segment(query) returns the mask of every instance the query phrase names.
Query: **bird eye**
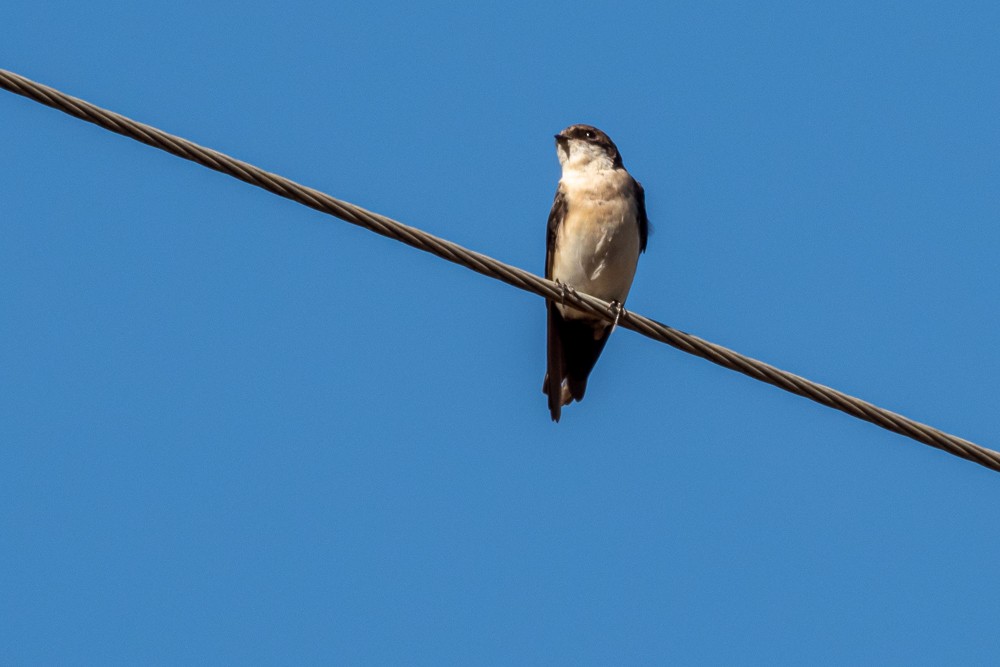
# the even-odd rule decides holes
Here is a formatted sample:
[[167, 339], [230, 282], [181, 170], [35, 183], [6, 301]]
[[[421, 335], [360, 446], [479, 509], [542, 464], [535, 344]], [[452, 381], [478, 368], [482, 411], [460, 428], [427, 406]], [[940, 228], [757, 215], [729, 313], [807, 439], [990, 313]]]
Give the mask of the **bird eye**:
[[589, 130], [588, 130], [584, 132], [584, 134], [585, 138], [591, 140], [595, 138], [596, 136], [594, 132]]

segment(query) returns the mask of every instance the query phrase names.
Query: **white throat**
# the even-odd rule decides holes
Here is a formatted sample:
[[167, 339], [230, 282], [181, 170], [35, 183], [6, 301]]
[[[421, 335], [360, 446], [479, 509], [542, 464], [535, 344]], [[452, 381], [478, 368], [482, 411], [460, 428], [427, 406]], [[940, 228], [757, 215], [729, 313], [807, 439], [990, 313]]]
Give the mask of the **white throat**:
[[613, 169], [614, 163], [610, 155], [602, 148], [591, 143], [572, 138], [564, 144], [557, 143], [557, 155], [561, 165], [564, 176], [572, 172], [598, 172]]

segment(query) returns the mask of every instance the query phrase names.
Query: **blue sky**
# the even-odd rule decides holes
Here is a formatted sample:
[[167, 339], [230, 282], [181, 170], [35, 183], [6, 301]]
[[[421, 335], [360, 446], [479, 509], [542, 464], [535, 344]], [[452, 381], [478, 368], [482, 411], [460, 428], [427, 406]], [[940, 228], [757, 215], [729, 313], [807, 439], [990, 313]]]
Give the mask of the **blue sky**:
[[[454, 664], [987, 663], [997, 658], [1000, 476], [626, 331], [617, 331], [592, 376], [586, 399], [551, 424], [541, 392], [545, 332], [542, 300], [4, 92], [0, 104], [0, 658], [3, 664]], [[568, 124], [587, 121], [609, 132], [646, 192], [653, 233], [630, 297], [630, 309], [988, 446], [1000, 446], [997, 391], [1000, 222], [1000, 8], [985, 2], [431, 4], [125, 3], [14, 3], [0, 20], [0, 66], [530, 270], [542, 271], [545, 222], [559, 172], [551, 135]]]

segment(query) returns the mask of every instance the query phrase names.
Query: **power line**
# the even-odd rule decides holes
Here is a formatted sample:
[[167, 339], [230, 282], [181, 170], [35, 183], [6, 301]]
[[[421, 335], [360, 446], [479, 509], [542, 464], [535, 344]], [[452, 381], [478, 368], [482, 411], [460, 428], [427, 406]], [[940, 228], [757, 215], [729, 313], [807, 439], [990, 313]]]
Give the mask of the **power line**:
[[[96, 106], [0, 68], [0, 87], [109, 130], [228, 175], [328, 214], [548, 299], [564, 299], [567, 304], [610, 321], [615, 318], [609, 303], [585, 294], [562, 290], [556, 283], [386, 217], [371, 212], [223, 154]], [[913, 439], [1000, 472], [1000, 453], [785, 371], [634, 313], [622, 312], [619, 325], [689, 353]]]

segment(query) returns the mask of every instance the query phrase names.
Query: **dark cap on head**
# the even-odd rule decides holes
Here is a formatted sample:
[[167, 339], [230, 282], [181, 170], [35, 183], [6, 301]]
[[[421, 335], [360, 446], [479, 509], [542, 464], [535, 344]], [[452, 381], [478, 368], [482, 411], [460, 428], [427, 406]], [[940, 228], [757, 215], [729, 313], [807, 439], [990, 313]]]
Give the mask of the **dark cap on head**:
[[567, 142], [571, 139], [583, 141], [603, 148], [611, 158], [616, 166], [621, 166], [622, 161], [617, 147], [607, 134], [595, 127], [584, 124], [575, 124], [566, 128], [554, 136], [557, 142]]

